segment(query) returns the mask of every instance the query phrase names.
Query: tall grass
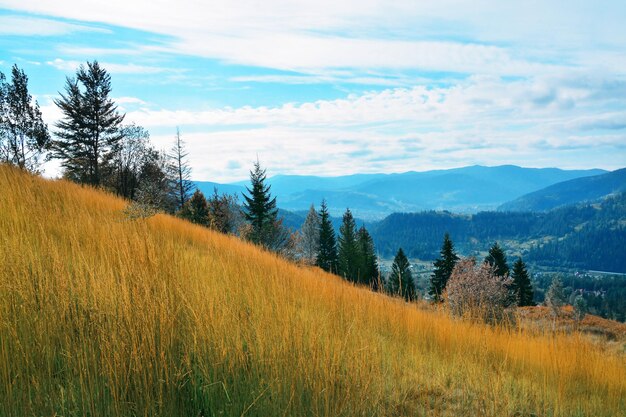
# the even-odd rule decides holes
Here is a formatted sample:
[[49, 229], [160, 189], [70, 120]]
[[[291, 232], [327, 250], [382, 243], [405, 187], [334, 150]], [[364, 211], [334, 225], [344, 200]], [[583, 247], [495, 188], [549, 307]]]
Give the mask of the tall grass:
[[341, 416], [361, 415], [374, 416], [422, 415], [437, 416], [614, 416], [626, 413], [626, 365], [624, 357], [604, 350], [575, 335], [531, 335], [519, 329], [497, 328], [450, 319], [445, 313], [427, 310], [359, 288], [317, 270], [298, 267], [247, 244], [164, 215], [129, 222], [122, 213], [126, 203], [107, 194], [60, 181], [46, 181], [0, 165], [0, 416]]

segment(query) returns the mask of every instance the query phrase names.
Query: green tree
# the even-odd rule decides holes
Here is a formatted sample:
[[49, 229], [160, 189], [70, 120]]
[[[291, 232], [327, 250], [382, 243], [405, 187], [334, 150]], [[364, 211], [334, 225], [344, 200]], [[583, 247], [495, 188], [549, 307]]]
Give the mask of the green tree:
[[338, 274], [352, 282], [358, 282], [358, 277], [359, 249], [357, 244], [356, 225], [354, 218], [350, 210], [348, 208], [343, 216], [342, 223], [340, 227], [340, 234], [338, 240]]
[[104, 68], [100, 67], [97, 61], [87, 62], [87, 67], [81, 65], [77, 71], [76, 78], [67, 77], [65, 91], [55, 102], [63, 114], [63, 119], [56, 124], [57, 130], [56, 134], [57, 138], [53, 143], [52, 157], [60, 159], [66, 177], [77, 182], [98, 186], [102, 183], [102, 167], [109, 162], [121, 139], [120, 126], [125, 116], [117, 113], [117, 107], [109, 96], [111, 92], [111, 78]]
[[49, 148], [51, 141], [47, 126], [43, 121], [41, 112], [38, 103], [34, 101], [28, 91], [28, 76], [14, 64], [12, 68], [12, 78], [10, 84], [5, 82], [5, 76], [0, 71], [0, 161], [8, 162], [22, 169], [34, 172], [38, 171], [42, 154]]
[[168, 156], [170, 160], [170, 176], [173, 184], [171, 189], [174, 194], [174, 200], [176, 201], [177, 209], [181, 209], [190, 197], [191, 192], [195, 187], [191, 179], [191, 169], [187, 159], [188, 155], [185, 149], [185, 144], [181, 137], [179, 129], [177, 127], [174, 144]]
[[319, 238], [319, 243], [316, 261], [316, 265], [328, 272], [336, 273], [338, 260], [335, 232], [332, 223], [331, 223], [327, 205], [324, 199], [321, 204], [319, 215], [320, 219]]
[[414, 283], [410, 268], [410, 264], [401, 247], [397, 253], [394, 259], [388, 281], [388, 289], [391, 294], [400, 296], [409, 301], [416, 299], [416, 292]]
[[361, 226], [357, 233], [357, 243], [359, 255], [359, 270], [358, 272], [359, 282], [372, 288], [372, 290], [377, 291], [380, 289], [380, 277], [376, 253], [374, 243], [372, 237], [364, 226]]
[[266, 171], [262, 169], [258, 160], [254, 164], [253, 168], [250, 172], [251, 188], [246, 187], [247, 191], [249, 195], [243, 194], [244, 200], [243, 204], [245, 218], [249, 223], [251, 227], [249, 232], [246, 238], [254, 243], [265, 247], [269, 249], [274, 246], [274, 238], [278, 236], [285, 237], [276, 229], [278, 209], [276, 207], [276, 198], [271, 196], [270, 190], [271, 186], [265, 183], [266, 179]]
[[209, 227], [209, 210], [206, 198], [200, 190], [196, 190], [190, 199], [186, 201], [183, 207], [180, 211], [180, 216], [196, 224]]
[[485, 262], [489, 264], [493, 269], [496, 276], [503, 277], [507, 276], [509, 273], [509, 268], [507, 264], [507, 259], [505, 254], [503, 250], [497, 242], [490, 248], [488, 256], [485, 258]]
[[440, 252], [440, 256], [434, 263], [434, 270], [431, 276], [430, 281], [429, 295], [433, 301], [443, 301], [442, 295], [449, 279], [459, 258], [455, 252], [453, 243], [448, 233], [444, 234], [444, 240]]
[[525, 264], [520, 256], [513, 266], [512, 277], [512, 291], [514, 292], [518, 307], [519, 306], [532, 306], [536, 304], [533, 302], [534, 293], [531, 281]]

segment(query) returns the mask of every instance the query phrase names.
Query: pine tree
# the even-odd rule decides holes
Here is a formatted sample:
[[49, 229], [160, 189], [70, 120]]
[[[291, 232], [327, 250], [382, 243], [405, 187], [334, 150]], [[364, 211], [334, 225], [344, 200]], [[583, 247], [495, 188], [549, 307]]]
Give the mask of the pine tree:
[[502, 248], [496, 243], [489, 249], [489, 255], [485, 258], [485, 262], [492, 266], [496, 275], [502, 277], [506, 277], [509, 273], [509, 268], [507, 264], [507, 259], [505, 254]]
[[338, 260], [335, 233], [333, 226], [331, 222], [326, 202], [323, 199], [319, 213], [320, 221], [319, 244], [317, 254], [316, 265], [328, 272], [336, 273]]
[[300, 249], [302, 260], [309, 264], [315, 263], [318, 253], [320, 241], [320, 221], [319, 216], [313, 205], [311, 205], [310, 209], [302, 226], [301, 230]]
[[388, 281], [388, 289], [391, 294], [400, 296], [409, 301], [416, 299], [416, 292], [415, 287], [410, 269], [410, 264], [401, 247], [397, 253], [394, 259]]
[[512, 289], [516, 297], [517, 305], [520, 306], [530, 306], [535, 305], [533, 300], [534, 296], [534, 293], [531, 281], [525, 264], [520, 257], [513, 265], [512, 278], [513, 282], [512, 285]]
[[444, 240], [440, 252], [440, 256], [434, 263], [434, 270], [430, 280], [429, 295], [433, 301], [443, 301], [442, 295], [444, 291], [456, 264], [459, 259], [454, 250], [454, 246], [447, 232], [444, 236]]
[[377, 259], [373, 240], [371, 236], [363, 225], [357, 232], [357, 241], [359, 257], [359, 269], [358, 271], [359, 283], [366, 285], [376, 291], [380, 290], [380, 277]]
[[200, 190], [196, 190], [192, 196], [184, 205], [180, 212], [180, 216], [196, 224], [204, 226], [209, 226], [209, 211], [206, 198]]
[[28, 91], [28, 76], [14, 64], [12, 68], [12, 79], [10, 84], [6, 83], [4, 74], [0, 73], [0, 161], [8, 162], [22, 169], [37, 173], [40, 164], [40, 159], [43, 153], [49, 148], [51, 141], [47, 126], [43, 121], [41, 112], [38, 103], [34, 101]]
[[271, 196], [270, 192], [271, 186], [265, 184], [266, 178], [266, 171], [262, 169], [258, 160], [254, 164], [253, 170], [250, 171], [251, 188], [246, 188], [249, 195], [243, 194], [244, 200], [244, 214], [246, 219], [250, 224], [251, 228], [247, 239], [254, 243], [268, 248], [272, 247], [276, 228], [278, 210], [276, 207], [276, 198]]
[[78, 70], [75, 79], [68, 77], [66, 81], [65, 94], [61, 94], [61, 98], [55, 100], [55, 104], [59, 107], [65, 117], [56, 124], [57, 130], [56, 135], [58, 139], [53, 142], [53, 157], [60, 160], [66, 177], [77, 182], [99, 186], [102, 182], [102, 167], [108, 163], [121, 138], [119, 128], [125, 116], [117, 113], [117, 107], [109, 96], [111, 92], [111, 82], [110, 75], [96, 61], [86, 63], [87, 67], [81, 65]]
[[191, 179], [191, 169], [187, 160], [188, 155], [184, 146], [184, 142], [181, 137], [179, 129], [177, 127], [174, 144], [169, 154], [170, 164], [170, 174], [173, 185], [171, 188], [174, 194], [177, 205], [177, 209], [181, 209], [190, 197], [191, 192], [195, 187]]
[[359, 256], [356, 235], [356, 224], [351, 212], [348, 208], [343, 216], [342, 224], [340, 227], [340, 234], [338, 240], [338, 274], [352, 282], [358, 282], [358, 268]]

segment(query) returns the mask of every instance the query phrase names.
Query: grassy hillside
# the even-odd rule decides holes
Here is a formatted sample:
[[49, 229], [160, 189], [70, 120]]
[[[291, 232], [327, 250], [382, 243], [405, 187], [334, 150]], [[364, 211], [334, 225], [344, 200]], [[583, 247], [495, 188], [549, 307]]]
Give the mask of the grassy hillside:
[[620, 354], [606, 351], [579, 335], [532, 335], [520, 329], [506, 330], [452, 320], [444, 313], [435, 312], [354, 287], [333, 276], [314, 270], [305, 270], [241, 242], [161, 214], [147, 220], [127, 220], [122, 212], [126, 203], [106, 194], [60, 181], [46, 181], [0, 166], [0, 416], [134, 416], [340, 416], [364, 415], [495, 416], [614, 416], [626, 413], [626, 363]]

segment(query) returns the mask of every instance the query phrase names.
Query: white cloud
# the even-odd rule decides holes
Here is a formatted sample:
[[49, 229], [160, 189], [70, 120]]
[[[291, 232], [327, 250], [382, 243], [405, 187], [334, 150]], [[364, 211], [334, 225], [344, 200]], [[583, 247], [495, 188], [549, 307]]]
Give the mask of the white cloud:
[[[607, 1], [600, 7], [560, 0], [548, 2], [536, 0], [520, 3], [480, 0], [471, 3], [455, 0], [433, 2], [361, 0], [301, 2], [285, 0], [214, 2], [183, 0], [173, 3], [166, 1], [132, 1], [60, 0], [53, 2], [30, 0], [0, 0], [0, 4], [8, 8], [91, 22], [99, 22], [157, 33], [171, 38], [159, 49], [172, 53], [181, 53], [213, 58], [232, 63], [309, 72], [335, 68], [382, 69], [411, 69], [506, 75], [525, 75], [549, 72], [565, 66], [599, 67], [623, 73], [623, 51], [626, 41], [623, 23], [626, 19], [626, 9], [622, 1]], [[580, 54], [581, 50], [595, 52], [594, 60]]]
[[0, 35], [33, 36], [51, 36], [62, 35], [74, 32], [108, 32], [106, 29], [99, 28], [63, 22], [55, 20], [28, 16], [5, 15], [0, 17]]
[[[172, 73], [177, 73], [184, 72], [184, 70], [153, 66], [138, 65], [133, 63], [124, 64], [105, 62], [101, 62], [102, 66], [109, 72], [115, 74], [147, 74]], [[51, 61], [47, 61], [46, 64], [65, 72], [72, 72], [77, 70], [85, 62], [81, 62], [72, 60], [66, 60], [59, 58], [57, 58]]]
[[[245, 178], [251, 162], [258, 153], [271, 172], [332, 175], [359, 172], [393, 172], [480, 163], [490, 165], [515, 162], [520, 165], [617, 168], [622, 165], [626, 136], [626, 112], [617, 112], [606, 104], [614, 99], [609, 95], [602, 99], [604, 84], [601, 80], [588, 80], [578, 84], [570, 78], [543, 78], [532, 80], [505, 81], [497, 77], [473, 77], [466, 81], [447, 87], [430, 88], [422, 87], [392, 89], [349, 96], [342, 99], [268, 107], [222, 108], [207, 111], [151, 109], [147, 107], [127, 113], [127, 121], [134, 121], [158, 133], [152, 136], [160, 146], [166, 147], [172, 139], [175, 126], [180, 126], [189, 149], [196, 178], [226, 181]], [[609, 132], [589, 130], [592, 126]]]

